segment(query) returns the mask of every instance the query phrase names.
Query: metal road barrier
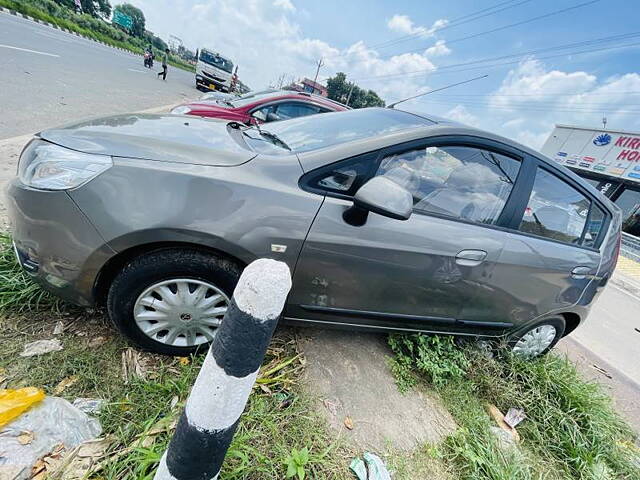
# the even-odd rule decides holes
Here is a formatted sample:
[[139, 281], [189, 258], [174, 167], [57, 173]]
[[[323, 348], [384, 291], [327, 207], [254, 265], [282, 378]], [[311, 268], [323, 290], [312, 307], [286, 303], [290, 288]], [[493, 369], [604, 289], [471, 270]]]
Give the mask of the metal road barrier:
[[622, 235], [622, 239], [620, 251], [620, 254], [630, 259], [640, 263], [640, 238], [631, 235], [623, 232]]
[[226, 453], [230, 444], [251, 391], [291, 286], [290, 271], [286, 264], [274, 260], [258, 259], [245, 268], [235, 289], [230, 305], [218, 330], [193, 387], [170, 444], [162, 458], [154, 480], [172, 480], [217, 479]]

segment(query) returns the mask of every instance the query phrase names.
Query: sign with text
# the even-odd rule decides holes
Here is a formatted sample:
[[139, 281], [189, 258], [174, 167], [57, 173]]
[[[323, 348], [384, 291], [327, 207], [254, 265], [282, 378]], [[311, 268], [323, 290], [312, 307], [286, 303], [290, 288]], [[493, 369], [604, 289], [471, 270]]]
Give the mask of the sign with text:
[[541, 149], [543, 153], [561, 164], [572, 168], [640, 182], [640, 133], [631, 133], [618, 131], [589, 129], [566, 126], [557, 126], [554, 130]]
[[133, 29], [133, 19], [131, 16], [127, 15], [116, 9], [113, 13], [113, 17], [112, 21], [120, 25], [129, 30]]

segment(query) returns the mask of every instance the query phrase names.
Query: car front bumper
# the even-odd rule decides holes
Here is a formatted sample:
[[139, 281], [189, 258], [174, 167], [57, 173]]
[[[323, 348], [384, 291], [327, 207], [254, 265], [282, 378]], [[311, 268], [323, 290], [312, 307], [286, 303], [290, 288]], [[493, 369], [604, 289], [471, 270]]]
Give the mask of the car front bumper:
[[196, 74], [196, 85], [200, 86], [209, 90], [218, 90], [224, 92], [229, 92], [229, 87], [225, 83], [217, 81], [207, 77]]
[[86, 306], [94, 304], [94, 288], [96, 277], [100, 269], [115, 253], [104, 241], [95, 228], [66, 192], [62, 191], [45, 191], [32, 189], [23, 185], [17, 178], [8, 185], [6, 194], [16, 256], [23, 269], [38, 283], [54, 294], [71, 303]]

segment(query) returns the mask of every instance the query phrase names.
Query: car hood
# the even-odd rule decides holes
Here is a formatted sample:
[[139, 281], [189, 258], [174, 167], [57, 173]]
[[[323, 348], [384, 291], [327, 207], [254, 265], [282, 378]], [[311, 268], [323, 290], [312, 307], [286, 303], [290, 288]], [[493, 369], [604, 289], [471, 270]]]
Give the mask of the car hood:
[[161, 161], [220, 166], [233, 166], [245, 163], [255, 157], [256, 153], [244, 147], [234, 139], [233, 131], [227, 126], [227, 122], [190, 116], [167, 115], [130, 114], [99, 118], [44, 131], [39, 134], [41, 138], [64, 147], [88, 153]]

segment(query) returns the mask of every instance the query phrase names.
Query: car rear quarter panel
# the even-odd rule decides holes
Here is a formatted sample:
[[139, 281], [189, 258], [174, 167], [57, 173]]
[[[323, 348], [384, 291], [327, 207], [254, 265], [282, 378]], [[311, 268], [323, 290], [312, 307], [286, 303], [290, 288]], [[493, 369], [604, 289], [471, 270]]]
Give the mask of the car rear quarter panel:
[[[110, 246], [118, 252], [149, 243], [177, 241], [209, 246], [233, 256], [247, 263], [258, 257], [276, 258], [286, 262], [293, 271], [303, 242], [315, 215], [322, 202], [322, 197], [305, 192], [299, 188], [297, 182], [302, 170], [295, 156], [273, 157], [261, 156], [248, 163], [235, 167], [217, 167], [115, 158], [113, 167], [81, 189], [71, 192], [72, 197], [91, 220]], [[282, 245], [287, 249], [280, 253], [273, 252], [272, 245]]]

